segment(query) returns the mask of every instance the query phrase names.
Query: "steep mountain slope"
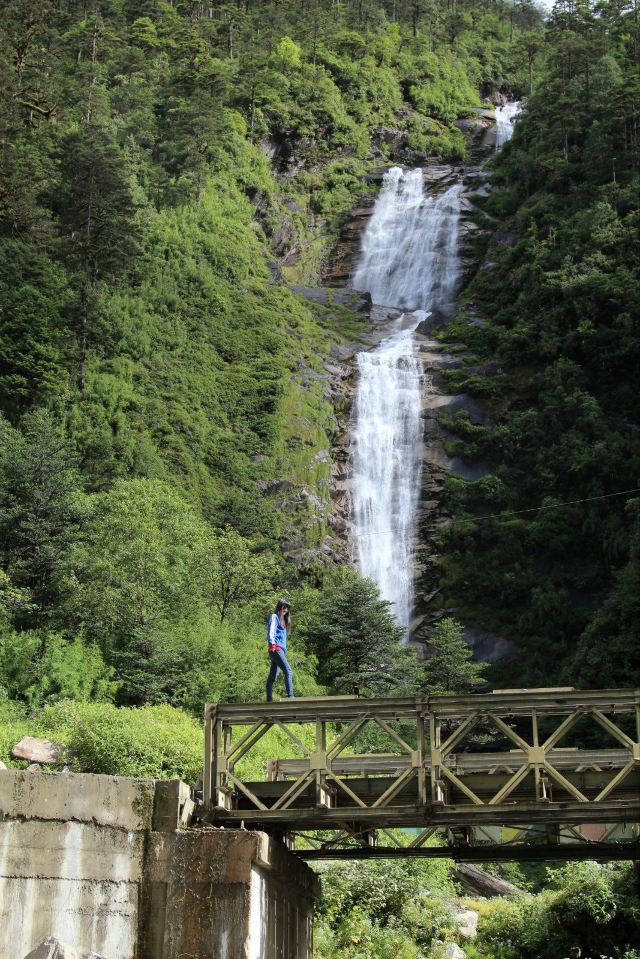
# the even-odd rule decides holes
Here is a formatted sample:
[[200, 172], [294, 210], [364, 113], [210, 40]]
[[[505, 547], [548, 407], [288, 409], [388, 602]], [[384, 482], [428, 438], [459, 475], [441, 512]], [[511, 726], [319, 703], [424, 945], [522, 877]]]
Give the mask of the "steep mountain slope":
[[638, 26], [632, 9], [603, 4], [597, 9], [558, 5], [546, 31], [544, 80], [529, 100], [512, 142], [494, 164], [498, 187], [485, 202], [486, 213], [501, 218], [477, 275], [467, 290], [457, 321], [444, 338], [472, 351], [448, 378], [450, 391], [462, 390], [482, 400], [492, 419], [489, 427], [473, 424], [463, 412], [447, 420], [452, 451], [488, 466], [490, 472], [475, 483], [451, 482], [447, 500], [455, 522], [443, 540], [442, 579], [463, 617], [473, 624], [507, 636], [519, 646], [521, 655], [492, 676], [495, 682], [542, 685], [557, 681], [600, 686], [637, 683], [639, 673], [633, 624], [638, 604], [631, 584], [637, 580], [637, 499], [640, 471], [639, 411], [636, 385], [640, 358], [638, 277]]

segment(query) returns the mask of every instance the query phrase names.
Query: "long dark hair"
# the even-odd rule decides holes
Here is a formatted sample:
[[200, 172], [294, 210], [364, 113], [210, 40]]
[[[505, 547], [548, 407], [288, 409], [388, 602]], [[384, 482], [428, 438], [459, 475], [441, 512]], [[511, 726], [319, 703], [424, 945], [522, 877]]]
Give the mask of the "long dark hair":
[[[290, 632], [291, 627], [290, 604], [285, 600], [278, 600], [275, 610], [275, 614], [279, 617], [281, 626]], [[281, 612], [286, 608], [286, 613]]]

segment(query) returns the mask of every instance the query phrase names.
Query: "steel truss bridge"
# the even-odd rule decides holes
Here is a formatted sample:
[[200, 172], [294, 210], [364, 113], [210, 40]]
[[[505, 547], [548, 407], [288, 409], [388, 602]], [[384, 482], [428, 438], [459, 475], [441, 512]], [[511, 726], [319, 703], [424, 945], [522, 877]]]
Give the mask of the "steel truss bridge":
[[204, 821], [217, 826], [261, 829], [281, 837], [305, 859], [426, 856], [472, 861], [542, 859], [640, 859], [640, 690], [578, 690], [564, 689], [502, 690], [480, 694], [367, 700], [354, 697], [299, 698], [273, 703], [208, 705], [205, 710]]

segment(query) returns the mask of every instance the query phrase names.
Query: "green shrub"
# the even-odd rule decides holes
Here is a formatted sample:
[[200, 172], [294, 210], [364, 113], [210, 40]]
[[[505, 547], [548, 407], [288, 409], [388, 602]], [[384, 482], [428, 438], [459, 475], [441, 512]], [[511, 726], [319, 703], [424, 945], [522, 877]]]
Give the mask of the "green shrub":
[[193, 784], [201, 771], [203, 760], [203, 727], [184, 712], [169, 706], [147, 706], [139, 708], [123, 708], [108, 704], [87, 703], [81, 704], [68, 701], [46, 707], [36, 719], [36, 729], [57, 741], [64, 742], [73, 752], [73, 768], [77, 771], [143, 778], [164, 779], [179, 778]]

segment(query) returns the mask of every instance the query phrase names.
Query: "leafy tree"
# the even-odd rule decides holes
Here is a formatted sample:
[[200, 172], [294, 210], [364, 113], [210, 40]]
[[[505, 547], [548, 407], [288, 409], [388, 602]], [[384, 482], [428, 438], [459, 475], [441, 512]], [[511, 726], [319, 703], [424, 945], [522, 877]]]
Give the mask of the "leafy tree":
[[205, 574], [210, 585], [212, 601], [220, 616], [220, 622], [224, 621], [234, 607], [242, 606], [251, 601], [259, 598], [271, 591], [271, 586], [276, 570], [272, 557], [266, 554], [256, 555], [252, 550], [252, 544], [229, 526], [215, 538]]
[[[176, 492], [158, 481], [131, 480], [118, 482], [111, 492], [92, 496], [92, 515], [83, 540], [70, 555], [66, 569], [68, 594], [66, 608], [73, 621], [84, 628], [88, 638], [100, 646], [108, 660], [115, 655], [129, 657], [135, 652], [136, 672], [142, 674], [148, 667], [150, 683], [154, 670], [150, 660], [155, 654], [163, 661], [166, 651], [166, 638], [171, 626], [196, 619], [203, 603], [202, 569], [211, 543], [211, 533], [207, 526]], [[168, 654], [173, 663], [179, 658], [179, 650], [174, 648]], [[156, 671], [161, 670], [160, 662], [155, 662]]]
[[424, 664], [424, 683], [429, 693], [458, 693], [468, 691], [482, 683], [485, 664], [473, 661], [473, 652], [463, 638], [463, 626], [451, 618], [446, 618], [439, 621], [429, 638], [427, 646], [427, 657]]
[[30, 596], [28, 591], [15, 586], [5, 571], [0, 568], [0, 630], [8, 626], [14, 616], [26, 607], [30, 606], [29, 600]]

